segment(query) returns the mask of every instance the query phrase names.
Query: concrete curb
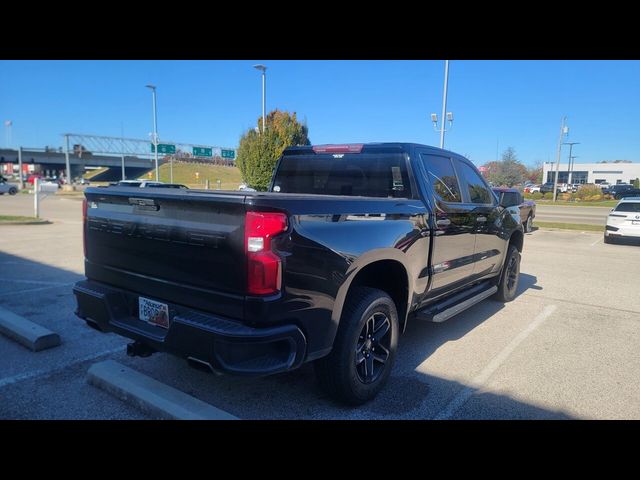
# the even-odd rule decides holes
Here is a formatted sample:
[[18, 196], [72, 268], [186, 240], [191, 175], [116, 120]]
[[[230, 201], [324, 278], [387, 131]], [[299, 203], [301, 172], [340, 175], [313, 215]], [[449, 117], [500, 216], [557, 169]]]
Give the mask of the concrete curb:
[[0, 226], [5, 225], [39, 225], [50, 224], [53, 223], [47, 220], [42, 220], [40, 221], [34, 220], [32, 221], [0, 221]]
[[108, 360], [92, 365], [88, 371], [87, 382], [92, 385], [104, 390], [125, 402], [145, 412], [165, 419], [186, 420], [237, 420], [237, 418], [217, 408], [112, 360]]
[[54, 347], [61, 344], [61, 340], [59, 335], [10, 311], [0, 307], [0, 333], [15, 340], [33, 351], [38, 351]]

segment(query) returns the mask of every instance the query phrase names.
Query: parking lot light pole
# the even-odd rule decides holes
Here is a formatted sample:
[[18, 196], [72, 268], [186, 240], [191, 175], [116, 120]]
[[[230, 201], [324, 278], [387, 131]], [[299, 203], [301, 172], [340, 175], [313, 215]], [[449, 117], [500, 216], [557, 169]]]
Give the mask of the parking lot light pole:
[[153, 112], [153, 124], [154, 128], [153, 133], [154, 154], [155, 164], [155, 173], [156, 181], [159, 181], [158, 153], [158, 145], [157, 122], [157, 116], [156, 93], [156, 86], [150, 84], [145, 86], [152, 90]]
[[20, 190], [24, 189], [24, 184], [22, 170], [22, 164], [23, 166], [22, 159], [22, 147], [20, 146], [18, 150], [18, 154], [19, 172], [18, 171], [19, 179], [19, 186]]
[[555, 202], [557, 198], [557, 189], [559, 169], [560, 160], [561, 156], [561, 151], [562, 141], [563, 135], [568, 135], [568, 128], [566, 125], [566, 116], [563, 116], [561, 124], [560, 133], [558, 142], [557, 153], [556, 169], [554, 181], [553, 196], [553, 201]]
[[440, 149], [444, 148], [445, 124], [446, 107], [447, 99], [448, 84], [449, 70], [449, 60], [445, 60], [445, 69], [444, 84], [443, 95], [442, 114], [441, 121], [440, 144]]
[[264, 134], [266, 125], [265, 121], [266, 111], [266, 72], [267, 66], [260, 64], [258, 64], [253, 67], [262, 72], [262, 133]]
[[67, 179], [66, 177], [67, 184], [71, 185], [71, 173], [70, 168], [69, 147], [69, 136], [67, 133], [65, 136], [65, 152], [66, 174]]

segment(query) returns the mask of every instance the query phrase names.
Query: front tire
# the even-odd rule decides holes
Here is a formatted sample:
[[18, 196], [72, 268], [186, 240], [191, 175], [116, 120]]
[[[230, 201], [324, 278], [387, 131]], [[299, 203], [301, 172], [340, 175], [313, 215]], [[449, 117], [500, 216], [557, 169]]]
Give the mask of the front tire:
[[521, 256], [517, 248], [513, 245], [509, 245], [507, 253], [500, 277], [497, 285], [498, 289], [494, 297], [497, 300], [503, 302], [510, 302], [515, 298], [519, 281], [520, 265]]
[[395, 357], [399, 332], [397, 311], [395, 304], [388, 294], [382, 290], [366, 287], [356, 287], [350, 294], [345, 305], [333, 348], [329, 355], [316, 361], [315, 365], [317, 377], [322, 388], [338, 401], [352, 405], [361, 405], [374, 398], [384, 386], [390, 375]]
[[603, 240], [605, 244], [610, 244], [614, 243], [613, 239], [605, 234]]
[[15, 187], [11, 187], [13, 188], [10, 188], [8, 193], [13, 196], [17, 194], [17, 189]]

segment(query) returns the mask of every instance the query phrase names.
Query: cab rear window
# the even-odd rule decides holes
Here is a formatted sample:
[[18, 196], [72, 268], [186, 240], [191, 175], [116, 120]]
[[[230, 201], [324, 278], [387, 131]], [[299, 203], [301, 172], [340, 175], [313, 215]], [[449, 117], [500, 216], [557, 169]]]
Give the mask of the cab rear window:
[[338, 154], [285, 155], [281, 160], [272, 185], [272, 192], [290, 193], [395, 198], [411, 198], [411, 188], [404, 153], [386, 153], [345, 153]]
[[620, 203], [615, 209], [614, 211], [619, 212], [631, 212], [640, 213], [640, 202], [623, 202], [625, 203]]

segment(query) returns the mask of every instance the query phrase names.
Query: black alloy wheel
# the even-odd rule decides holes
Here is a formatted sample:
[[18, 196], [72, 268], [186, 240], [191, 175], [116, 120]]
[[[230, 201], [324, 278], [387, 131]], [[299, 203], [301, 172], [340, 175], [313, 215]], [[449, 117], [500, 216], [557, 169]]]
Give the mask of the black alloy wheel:
[[385, 365], [390, 356], [391, 332], [391, 324], [389, 318], [383, 313], [377, 312], [369, 317], [361, 331], [356, 348], [355, 362], [357, 375], [360, 381], [366, 384], [373, 383], [378, 379], [385, 368]]

